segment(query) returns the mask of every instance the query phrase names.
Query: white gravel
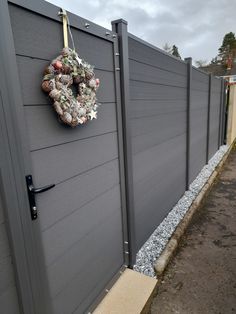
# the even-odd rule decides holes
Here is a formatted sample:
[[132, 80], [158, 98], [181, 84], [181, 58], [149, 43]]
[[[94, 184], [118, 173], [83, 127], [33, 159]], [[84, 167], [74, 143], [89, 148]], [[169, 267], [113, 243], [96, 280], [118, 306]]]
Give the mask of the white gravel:
[[191, 184], [189, 190], [185, 192], [183, 196], [173, 208], [145, 243], [139, 251], [136, 256], [136, 265], [134, 265], [134, 270], [149, 276], [151, 277], [155, 277], [155, 274], [153, 266], [156, 260], [160, 255], [164, 249], [169, 239], [184, 216], [188, 210], [192, 203], [199, 193], [218, 164], [221, 160], [228, 149], [228, 145], [223, 145], [215, 154], [209, 161], [209, 163], [205, 166], [203, 168], [195, 180]]

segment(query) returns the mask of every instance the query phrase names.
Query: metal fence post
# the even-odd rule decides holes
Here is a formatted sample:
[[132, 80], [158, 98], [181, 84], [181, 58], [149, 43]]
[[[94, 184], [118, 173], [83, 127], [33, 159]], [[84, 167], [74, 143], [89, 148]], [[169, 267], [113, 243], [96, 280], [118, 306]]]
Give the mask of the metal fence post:
[[190, 115], [191, 99], [191, 95], [192, 75], [192, 58], [185, 58], [185, 60], [187, 63], [187, 101], [186, 120], [186, 166], [186, 190], [190, 189], [189, 188], [190, 180], [190, 135], [191, 130], [190, 121]]
[[209, 159], [209, 151], [210, 135], [210, 114], [211, 100], [212, 84], [212, 74], [209, 74], [209, 80], [208, 97], [208, 102], [207, 119], [207, 137], [206, 141], [207, 139], [206, 156], [206, 164], [208, 163]]
[[112, 30], [118, 34], [119, 49], [120, 67], [120, 76], [121, 80], [120, 84], [121, 88], [121, 106], [122, 110], [123, 132], [124, 151], [125, 169], [126, 196], [127, 211], [128, 231], [128, 235], [129, 241], [128, 245], [129, 251], [129, 266], [131, 267], [135, 264], [136, 258], [136, 249], [135, 226], [135, 221], [133, 187], [133, 173], [132, 156], [131, 135], [130, 124], [129, 101], [129, 70], [128, 47], [128, 41], [127, 22], [122, 19], [112, 21]]

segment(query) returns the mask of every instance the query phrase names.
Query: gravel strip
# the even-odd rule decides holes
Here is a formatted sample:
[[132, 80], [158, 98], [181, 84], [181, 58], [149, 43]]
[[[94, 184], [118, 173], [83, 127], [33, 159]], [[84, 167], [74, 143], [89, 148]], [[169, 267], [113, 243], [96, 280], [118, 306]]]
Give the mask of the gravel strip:
[[136, 256], [136, 263], [134, 266], [134, 270], [144, 274], [151, 277], [155, 277], [155, 272], [153, 266], [156, 260], [160, 255], [164, 249], [169, 239], [195, 199], [221, 160], [228, 149], [228, 145], [224, 145], [220, 147], [220, 148], [204, 167], [196, 178], [191, 184], [189, 190], [185, 192], [183, 196], [173, 208], [145, 243], [139, 251]]

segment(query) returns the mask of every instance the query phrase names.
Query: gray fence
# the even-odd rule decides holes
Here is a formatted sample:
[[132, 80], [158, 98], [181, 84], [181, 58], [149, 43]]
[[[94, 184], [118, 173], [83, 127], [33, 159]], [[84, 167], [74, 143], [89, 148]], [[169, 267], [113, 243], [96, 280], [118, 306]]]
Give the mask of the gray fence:
[[135, 254], [165, 217], [200, 171], [217, 150], [222, 142], [222, 131], [223, 85], [222, 80], [211, 76], [193, 67], [191, 57], [183, 61], [172, 56], [127, 32], [127, 25], [124, 20], [114, 22], [113, 30], [118, 31], [122, 45], [123, 65], [123, 90], [128, 85], [129, 89], [123, 97], [126, 133], [128, 137], [126, 141], [126, 171], [129, 178], [128, 193], [131, 201], [128, 206], [132, 220], [129, 225], [131, 229], [130, 240], [132, 246], [133, 261], [135, 261]]
[[[101, 103], [98, 119], [82, 127], [71, 129], [58, 123], [49, 101], [40, 89], [43, 69], [59, 52], [62, 46], [62, 27], [58, 8], [43, 1], [5, 0], [1, 3], [1, 16], [0, 23], [4, 41], [0, 41], [1, 61], [5, 81], [0, 81], [2, 105], [4, 114], [1, 120], [1, 129], [6, 128], [5, 142], [14, 159], [9, 159], [6, 154], [1, 156], [1, 166], [7, 160], [11, 163], [15, 178], [16, 191], [22, 191], [14, 194], [13, 199], [19, 208], [17, 222], [6, 205], [6, 211], [9, 222], [12, 252], [16, 266], [19, 300], [25, 313], [51, 314], [86, 313], [94, 307], [123, 269], [134, 264], [136, 253], [175, 204], [222, 142], [223, 110], [223, 86], [221, 81], [192, 67], [190, 59], [183, 61], [173, 57], [127, 32], [127, 24], [124, 20], [113, 21], [112, 32], [72, 14], [69, 15], [76, 49], [88, 62], [95, 65], [95, 71], [101, 82], [98, 98]], [[52, 183], [56, 184], [55, 189], [36, 197], [39, 219], [31, 222], [24, 177], [32, 173], [35, 186], [42, 186]], [[6, 314], [9, 303], [17, 305], [17, 297], [10, 295], [3, 306]], [[15, 247], [25, 247], [25, 266], [18, 263], [19, 256], [23, 261], [23, 253], [16, 252]], [[5, 282], [11, 281], [14, 290], [15, 284], [11, 277], [14, 271], [10, 267]], [[10, 198], [9, 189], [5, 188], [3, 197]], [[22, 281], [24, 271], [29, 277], [29, 282]], [[2, 178], [3, 186], [7, 186], [5, 173]], [[14, 115], [14, 124], [10, 117]], [[19, 231], [22, 227], [22, 238]]]
[[129, 58], [130, 80], [130, 115], [133, 171], [134, 203], [136, 226], [136, 244], [137, 250], [141, 246], [156, 227], [163, 219], [176, 202], [185, 191], [186, 165], [186, 129], [187, 67], [186, 63], [170, 57], [170, 56], [141, 42], [140, 40], [129, 35]]

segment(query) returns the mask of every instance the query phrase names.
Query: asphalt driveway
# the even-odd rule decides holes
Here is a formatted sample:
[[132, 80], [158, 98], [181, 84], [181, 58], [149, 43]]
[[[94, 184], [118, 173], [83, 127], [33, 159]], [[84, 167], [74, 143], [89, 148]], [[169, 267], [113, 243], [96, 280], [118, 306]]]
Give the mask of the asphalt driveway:
[[209, 314], [213, 313], [221, 314], [236, 313], [236, 150], [233, 150], [227, 161], [221, 174], [214, 185], [210, 193], [201, 207], [195, 215], [187, 231], [173, 260], [168, 267], [165, 273], [157, 295], [153, 301], [151, 309], [151, 314], [167, 314], [171, 313], [190, 314]]

